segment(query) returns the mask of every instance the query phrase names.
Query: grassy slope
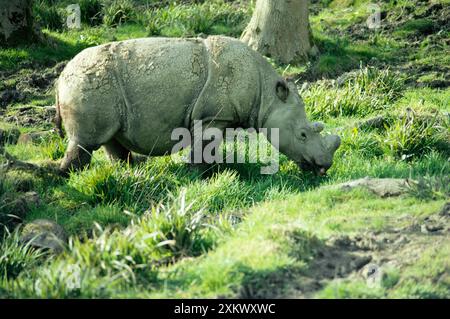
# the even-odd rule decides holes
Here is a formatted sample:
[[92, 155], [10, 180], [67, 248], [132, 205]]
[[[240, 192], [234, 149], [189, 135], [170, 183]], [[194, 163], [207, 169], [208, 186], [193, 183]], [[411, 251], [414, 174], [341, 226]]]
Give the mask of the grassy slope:
[[[395, 33], [388, 30], [366, 34], [357, 40], [349, 27], [365, 20], [364, 5], [351, 7], [336, 1], [312, 17], [312, 28], [322, 55], [308, 66], [278, 66], [280, 70], [311, 82], [302, 91], [310, 116], [325, 120], [329, 130], [343, 135], [343, 144], [328, 177], [323, 179], [301, 172], [283, 156], [280, 172], [273, 176], [260, 176], [259, 165], [221, 166], [213, 178], [206, 178], [167, 158], [153, 159], [136, 167], [108, 164], [102, 151], [96, 153], [93, 168], [72, 175], [68, 181], [19, 171], [7, 171], [1, 186], [3, 198], [32, 188], [42, 196], [42, 204], [27, 214], [26, 221], [41, 218], [55, 219], [74, 237], [71, 249], [61, 256], [47, 260], [30, 252], [16, 252], [14, 235], [4, 241], [3, 254], [11, 252], [10, 262], [3, 262], [0, 275], [8, 277], [0, 285], [0, 295], [12, 296], [67, 297], [114, 296], [127, 297], [383, 297], [449, 297], [449, 272], [450, 248], [447, 234], [421, 234], [420, 227], [428, 218], [434, 218], [448, 197], [449, 156], [448, 141], [448, 118], [450, 91], [446, 88], [435, 88], [435, 83], [443, 77], [441, 68], [448, 67], [448, 58], [441, 47], [436, 47], [440, 37], [449, 35], [447, 30], [438, 35], [420, 35], [422, 26], [399, 25]], [[0, 50], [0, 67], [4, 70], [24, 69], [22, 63], [30, 60], [45, 64], [66, 60], [84, 47], [112, 40], [144, 36], [148, 33], [144, 27], [136, 24], [120, 26], [111, 37], [108, 27], [90, 28], [75, 32], [48, 32], [56, 41], [57, 51], [46, 47]], [[349, 193], [320, 187], [365, 176], [426, 178], [427, 185], [402, 198], [380, 199], [359, 189]], [[57, 137], [32, 146], [7, 145], [6, 150], [21, 159], [41, 163], [60, 158], [65, 145]], [[373, 288], [369, 287], [356, 267], [339, 273], [337, 267], [349, 265], [349, 260], [368, 256], [382, 267], [385, 274], [382, 281]], [[348, 236], [353, 244], [355, 235], [375, 244], [376, 248], [356, 249], [335, 244], [333, 238], [344, 239]], [[358, 123], [379, 114], [386, 116], [388, 126], [378, 129], [355, 129]], [[360, 63], [372, 65], [339, 85], [329, 80], [315, 81], [324, 76], [332, 79], [349, 70], [358, 70]], [[52, 101], [48, 93], [28, 102], [37, 105]], [[402, 118], [409, 108], [414, 112], [416, 126]], [[394, 7], [388, 4], [393, 16], [407, 6], [406, 2]], [[328, 261], [334, 264], [333, 274], [328, 274], [322, 263]], [[411, 34], [419, 36], [419, 45], [410, 48]], [[165, 203], [165, 208], [146, 210], [159, 202]], [[423, 65], [434, 67], [430, 72], [420, 72]], [[16, 113], [19, 103], [7, 110], [8, 114]], [[194, 206], [185, 208], [184, 199]], [[81, 288], [70, 286], [75, 281]], [[86, 271], [78, 273], [77, 266]]]

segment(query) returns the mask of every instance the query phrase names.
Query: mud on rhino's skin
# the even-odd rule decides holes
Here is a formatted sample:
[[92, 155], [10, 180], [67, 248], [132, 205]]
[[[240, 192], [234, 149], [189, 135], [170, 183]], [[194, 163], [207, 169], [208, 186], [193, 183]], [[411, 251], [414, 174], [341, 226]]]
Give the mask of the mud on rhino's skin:
[[62, 170], [82, 167], [90, 162], [90, 153], [103, 145], [112, 159], [130, 159], [130, 151], [155, 156], [169, 154], [177, 141], [170, 139], [174, 128], [187, 128], [192, 130], [194, 121], [203, 121], [204, 127], [229, 128], [279, 128], [280, 151], [304, 167], [318, 168], [323, 173], [331, 166], [333, 155], [341, 140], [336, 136], [320, 137], [321, 125], [308, 123], [303, 103], [296, 88], [283, 80], [263, 57], [236, 39], [218, 36], [205, 39], [144, 38], [112, 43], [86, 49], [68, 63], [57, 82], [57, 123], [63, 123], [69, 138], [69, 146], [61, 166]]

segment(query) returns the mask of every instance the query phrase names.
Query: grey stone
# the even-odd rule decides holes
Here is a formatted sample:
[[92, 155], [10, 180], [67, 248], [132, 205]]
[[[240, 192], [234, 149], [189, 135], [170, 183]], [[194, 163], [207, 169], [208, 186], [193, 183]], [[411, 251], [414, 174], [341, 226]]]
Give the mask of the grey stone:
[[61, 253], [64, 249], [68, 239], [68, 237], [64, 229], [59, 225], [53, 221], [44, 219], [39, 219], [31, 222], [25, 225], [22, 231], [21, 238], [22, 241], [29, 244], [34, 247], [48, 249], [56, 253]]

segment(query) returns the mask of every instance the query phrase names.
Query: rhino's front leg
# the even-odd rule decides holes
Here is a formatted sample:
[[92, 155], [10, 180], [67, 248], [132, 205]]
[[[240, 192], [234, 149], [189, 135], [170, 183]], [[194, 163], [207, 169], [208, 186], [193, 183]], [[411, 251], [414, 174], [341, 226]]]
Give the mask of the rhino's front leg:
[[189, 158], [189, 162], [191, 166], [205, 174], [209, 175], [216, 171], [217, 165], [218, 164], [223, 162], [223, 157], [221, 152], [219, 152], [219, 147], [223, 140], [223, 133], [226, 127], [226, 123], [215, 122], [203, 123], [199, 122], [191, 130], [192, 144]]

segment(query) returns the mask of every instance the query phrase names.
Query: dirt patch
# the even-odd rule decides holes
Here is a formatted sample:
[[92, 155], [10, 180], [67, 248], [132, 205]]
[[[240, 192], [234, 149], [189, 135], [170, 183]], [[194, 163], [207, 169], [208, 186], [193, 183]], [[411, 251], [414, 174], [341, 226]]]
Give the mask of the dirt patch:
[[[377, 35], [387, 36], [393, 40], [408, 40], [404, 47], [398, 47], [391, 57], [387, 57], [388, 61], [383, 57], [373, 57], [364, 63], [381, 69], [389, 67], [394, 71], [398, 71], [406, 75], [408, 79], [406, 85], [414, 87], [446, 88], [450, 86], [450, 68], [445, 65], [440, 65], [432, 62], [414, 61], [421, 58], [417, 53], [423, 51], [425, 46], [430, 52], [421, 54], [431, 55], [438, 50], [443, 50], [449, 41], [446, 35], [450, 29], [450, 21], [448, 17], [450, 13], [450, 6], [442, 4], [416, 0], [405, 6], [396, 6], [380, 12], [381, 17], [380, 28], [374, 30], [367, 27], [366, 20], [369, 16], [369, 12], [357, 22], [344, 28], [327, 24], [324, 20], [321, 26], [327, 35], [336, 39], [344, 39], [352, 43], [365, 43], [376, 49]], [[342, 74], [345, 74], [348, 70], [339, 71], [329, 75], [317, 72], [314, 66], [301, 73], [293, 76], [299, 83], [316, 81], [323, 77], [328, 78], [335, 78]], [[322, 7], [316, 4], [311, 11], [319, 13]], [[387, 8], [389, 4], [383, 4], [382, 9]], [[353, 68], [358, 69], [358, 62]]]
[[[356, 233], [349, 235], [338, 235], [322, 240], [302, 230], [295, 230], [283, 235], [288, 237], [289, 256], [300, 263], [278, 269], [256, 271], [243, 265], [236, 271], [243, 274], [243, 279], [235, 294], [239, 298], [261, 299], [268, 298], [312, 298], [327, 285], [336, 281], [348, 281], [361, 280], [366, 282], [369, 288], [381, 284], [387, 270], [396, 269], [401, 270], [415, 263], [426, 249], [438, 246], [450, 240], [450, 201], [441, 210], [425, 218], [415, 218], [407, 214], [393, 217], [383, 231], [369, 231]], [[280, 236], [275, 230], [274, 236]]]
[[1, 108], [5, 108], [9, 105], [14, 103], [21, 102], [25, 100], [25, 95], [23, 94], [15, 88], [10, 88], [12, 89], [6, 89], [0, 92], [0, 106]]
[[[406, 266], [410, 265], [419, 259], [423, 251], [427, 248], [439, 245], [450, 240], [450, 201], [440, 211], [428, 217], [420, 219], [413, 219], [409, 216], [400, 216], [397, 222], [404, 223], [405, 218], [411, 219], [407, 225], [399, 228], [393, 227], [382, 232], [368, 232], [355, 234], [351, 236], [346, 235], [330, 237], [323, 245], [317, 248], [306, 272], [298, 275], [290, 281], [298, 286], [305, 283], [302, 287], [298, 288], [285, 297], [300, 298], [309, 298], [330, 282], [336, 280], [344, 280], [361, 279], [366, 280], [368, 285], [375, 284], [382, 279], [384, 270], [394, 267], [400, 270]], [[308, 284], [313, 281], [314, 285]]]
[[364, 188], [381, 197], [388, 197], [399, 196], [408, 193], [411, 187], [418, 183], [414, 181], [409, 179], [382, 178], [374, 178], [367, 177], [331, 186], [330, 188], [337, 188], [346, 191], [352, 190], [356, 188]]
[[53, 86], [55, 81], [63, 70], [67, 62], [62, 62], [55, 65], [54, 67], [35, 71], [22, 79], [17, 85], [18, 88], [24, 91], [29, 90], [39, 90], [37, 91], [47, 90]]
[[66, 65], [66, 62], [61, 62], [50, 68], [36, 69], [23, 69], [19, 72], [11, 74], [0, 74], [0, 101], [0, 108], [6, 109], [5, 108], [16, 103], [26, 103], [33, 99], [40, 99], [47, 98], [52, 92], [56, 80]]
[[19, 126], [26, 127], [32, 127], [41, 126], [46, 129], [51, 129], [54, 125], [54, 119], [56, 112], [55, 106], [46, 106], [42, 107], [36, 106], [24, 106], [13, 110], [9, 112], [9, 114], [4, 116], [3, 119], [6, 122], [14, 124]]
[[[450, 7], [446, 6], [441, 3], [433, 3], [429, 4], [422, 1], [415, 1], [416, 3], [409, 6], [397, 7], [393, 10], [388, 11], [384, 10], [380, 12], [380, 26], [377, 32], [381, 32], [392, 33], [396, 31], [407, 31], [407, 39], [411, 40], [411, 44], [416, 46], [420, 45], [414, 41], [422, 40], [427, 36], [431, 34], [448, 31], [450, 28], [450, 22], [448, 19], [450, 12]], [[345, 36], [355, 41], [362, 40], [367, 40], [376, 33], [372, 30], [368, 29], [365, 19], [359, 23], [353, 24], [341, 30], [329, 30], [341, 36]], [[369, 10], [366, 15], [369, 17]]]

